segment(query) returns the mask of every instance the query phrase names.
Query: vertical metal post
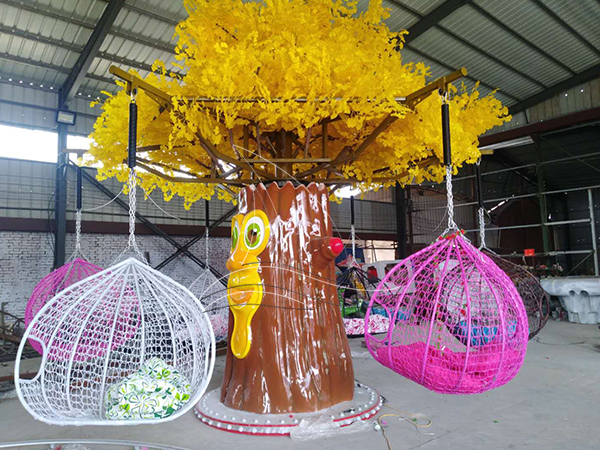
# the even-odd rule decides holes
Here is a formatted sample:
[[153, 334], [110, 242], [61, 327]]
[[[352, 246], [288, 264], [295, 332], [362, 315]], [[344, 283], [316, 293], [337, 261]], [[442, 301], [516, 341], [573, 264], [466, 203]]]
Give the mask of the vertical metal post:
[[544, 185], [542, 168], [538, 164], [537, 169], [538, 193], [539, 201], [542, 230], [543, 249], [545, 254], [548, 254], [550, 251], [550, 247], [549, 230], [546, 224], [548, 220], [547, 205], [547, 201], [546, 197], [543, 193]]
[[536, 164], [539, 204], [540, 210], [543, 247], [544, 254], [545, 254], [544, 260], [547, 264], [547, 256], [550, 251], [550, 245], [549, 230], [546, 224], [548, 220], [547, 205], [547, 201], [546, 197], [543, 193], [544, 189], [544, 182], [542, 166], [541, 167], [542, 157], [541, 148], [538, 135], [532, 135], [535, 147], [538, 153], [538, 164]]
[[592, 189], [588, 189], [588, 198], [590, 218], [590, 222], [592, 243], [592, 248], [594, 253], [593, 257], [594, 263], [594, 268], [595, 276], [600, 276], [598, 248], [595, 226], [595, 219], [593, 197], [593, 193]]
[[54, 260], [54, 268], [64, 265], [65, 261], [66, 231], [67, 184], [67, 174], [69, 154], [64, 151], [67, 149], [67, 133], [68, 129], [66, 124], [58, 124], [58, 150], [55, 195], [55, 237]]
[[352, 260], [353, 264], [356, 260], [355, 253], [355, 201], [354, 196], [350, 197], [351, 220], [351, 234], [352, 256]]
[[406, 209], [406, 204], [405, 191], [398, 182], [395, 187], [396, 220], [397, 226], [397, 240], [396, 259], [403, 259], [407, 257], [407, 232]]
[[413, 219], [412, 215], [413, 213], [413, 209], [411, 193], [411, 187], [407, 185], [406, 189], [406, 200], [408, 220], [408, 234], [409, 246], [408, 251], [409, 249], [410, 254], [414, 253], [414, 238], [413, 223]]

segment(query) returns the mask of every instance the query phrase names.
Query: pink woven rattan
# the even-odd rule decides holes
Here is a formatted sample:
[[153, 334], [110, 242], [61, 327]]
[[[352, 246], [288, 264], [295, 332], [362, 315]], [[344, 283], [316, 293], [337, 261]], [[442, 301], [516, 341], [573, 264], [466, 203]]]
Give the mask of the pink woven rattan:
[[498, 267], [502, 269], [509, 277], [514, 284], [524, 304], [528, 319], [529, 325], [529, 340], [538, 334], [548, 321], [550, 309], [549, 296], [542, 287], [537, 277], [522, 267], [498, 256], [492, 252], [484, 250], [485, 254], [491, 258]]
[[523, 363], [527, 344], [528, 330], [526, 313], [518, 293], [507, 275], [488, 257], [476, 249], [458, 233], [437, 242], [404, 260], [388, 273], [371, 299], [365, 320], [369, 320], [372, 308], [383, 308], [390, 318], [390, 327], [384, 335], [365, 334], [366, 343], [373, 357], [383, 365], [433, 391], [450, 394], [469, 394], [480, 393], [505, 384], [515, 376]]
[[[42, 279], [36, 286], [26, 306], [24, 320], [27, 328], [35, 316], [45, 304], [57, 294], [66, 288], [102, 270], [101, 268], [82, 259], [77, 258], [72, 261], [58, 268]], [[42, 354], [42, 346], [36, 341], [30, 338], [29, 342], [38, 353]]]

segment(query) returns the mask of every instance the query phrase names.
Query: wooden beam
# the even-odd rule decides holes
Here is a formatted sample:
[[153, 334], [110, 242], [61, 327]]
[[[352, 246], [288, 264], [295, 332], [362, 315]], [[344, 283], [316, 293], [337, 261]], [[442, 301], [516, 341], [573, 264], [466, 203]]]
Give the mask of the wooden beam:
[[[260, 182], [260, 180], [250, 179], [225, 179], [221, 177], [211, 177], [203, 178], [197, 177], [193, 178], [175, 177], [167, 175], [150, 167], [143, 163], [139, 163], [138, 166], [168, 181], [172, 182], [191, 183], [232, 185], [237, 186], [243, 186]], [[350, 185], [365, 182], [359, 179], [341, 177], [339, 178], [314, 179], [300, 180], [309, 184], [310, 182], [321, 183], [327, 185]], [[379, 177], [373, 177], [370, 182], [377, 183], [381, 183], [401, 180], [409, 175], [409, 170], [399, 174]], [[434, 164], [438, 164], [441, 162], [435, 157], [431, 157], [417, 163], [414, 167], [424, 168]], [[272, 182], [289, 181], [289, 177], [273, 177], [266, 181]]]
[[328, 130], [328, 123], [327, 121], [323, 121], [322, 126], [322, 136], [321, 134], [322, 142], [322, 158], [326, 158], [327, 156], [327, 150]]
[[[333, 160], [330, 158], [305, 158], [307, 159], [301, 158], [272, 158], [267, 161], [274, 164], [281, 163], [306, 164], [307, 163], [327, 163]], [[264, 160], [253, 159], [251, 160], [247, 160], [248, 164], [263, 164], [268, 163]]]
[[170, 110], [172, 107], [172, 101], [171, 96], [167, 94], [138, 77], [123, 70], [116, 66], [111, 66], [108, 71], [113, 75], [114, 75], [131, 84], [132, 87], [136, 87], [142, 89], [151, 95], [155, 100], [160, 99], [161, 103]]

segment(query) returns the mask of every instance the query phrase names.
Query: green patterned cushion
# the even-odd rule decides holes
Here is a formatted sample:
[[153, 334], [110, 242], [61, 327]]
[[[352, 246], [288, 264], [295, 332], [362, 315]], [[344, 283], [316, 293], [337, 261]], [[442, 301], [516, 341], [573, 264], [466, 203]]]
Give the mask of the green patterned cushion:
[[110, 387], [105, 395], [105, 409], [107, 418], [113, 420], [161, 419], [169, 416], [179, 409], [189, 401], [191, 392], [191, 387], [187, 380], [176, 370], [161, 359], [154, 357], [144, 363], [140, 370]]

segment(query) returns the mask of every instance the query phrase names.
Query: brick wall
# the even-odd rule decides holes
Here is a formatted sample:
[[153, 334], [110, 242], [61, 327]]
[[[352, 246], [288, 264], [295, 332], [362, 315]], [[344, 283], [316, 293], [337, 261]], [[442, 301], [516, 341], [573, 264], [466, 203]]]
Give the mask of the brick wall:
[[[6, 302], [5, 310], [20, 317], [24, 316], [25, 305], [38, 281], [52, 270], [54, 237], [51, 233], [33, 232], [10, 232], [2, 231], [0, 235], [0, 302]], [[89, 261], [103, 268], [109, 267], [126, 246], [128, 236], [120, 234], [84, 234], [82, 236], [82, 249]], [[202, 268], [185, 256], [181, 256], [163, 268], [161, 272], [187, 287], [202, 273]], [[174, 253], [176, 249], [161, 237], [145, 235], [141, 235], [136, 238], [141, 251], [149, 253], [151, 266], [155, 266]], [[227, 274], [225, 264], [229, 255], [230, 245], [230, 238], [211, 238], [209, 244], [211, 265], [223, 275]], [[205, 241], [203, 239], [191, 247], [191, 251], [201, 260], [205, 260]], [[70, 256], [74, 249], [75, 241], [75, 234], [67, 234], [66, 254]], [[178, 236], [173, 238], [182, 244], [192, 237]]]

